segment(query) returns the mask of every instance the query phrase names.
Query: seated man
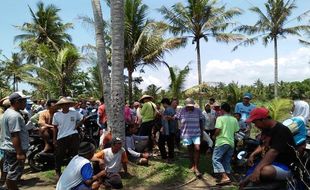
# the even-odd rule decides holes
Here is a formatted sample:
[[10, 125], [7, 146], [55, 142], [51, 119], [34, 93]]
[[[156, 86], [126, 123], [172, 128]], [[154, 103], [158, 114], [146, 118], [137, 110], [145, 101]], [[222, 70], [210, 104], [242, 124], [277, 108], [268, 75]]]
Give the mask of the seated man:
[[54, 114], [57, 110], [56, 111], [55, 105], [57, 102], [57, 100], [48, 100], [46, 104], [47, 108], [47, 109], [39, 113], [39, 119], [38, 123], [40, 128], [39, 129], [40, 135], [43, 139], [45, 143], [45, 146], [43, 151], [41, 152], [47, 152], [52, 150], [52, 146], [51, 143], [48, 142], [53, 140], [53, 133], [54, 127], [52, 124], [52, 119]]
[[137, 131], [137, 127], [136, 127], [133, 125], [128, 125], [128, 127], [126, 129], [126, 142], [125, 147], [128, 154], [128, 157], [130, 161], [135, 162], [142, 165], [147, 165], [148, 163], [149, 154], [147, 153], [141, 153], [136, 150], [135, 145], [135, 141], [146, 141], [148, 140], [148, 136], [140, 136], [134, 135]]
[[261, 180], [284, 180], [292, 175], [289, 165], [296, 160], [294, 149], [295, 144], [294, 141], [293, 136], [289, 128], [278, 122], [272, 119], [269, 115], [269, 111], [265, 108], [256, 108], [250, 112], [250, 117], [245, 121], [254, 123], [257, 128], [263, 131], [263, 133], [266, 137], [263, 145], [258, 148], [262, 149], [267, 150], [265, 154], [261, 160], [254, 168], [253, 172], [249, 173], [245, 180], [240, 183], [240, 190], [250, 182], [258, 182]]
[[66, 190], [70, 189], [75, 190], [94, 190], [99, 189], [100, 185], [99, 181], [98, 181], [101, 176], [102, 178], [105, 174], [105, 170], [103, 170], [97, 174], [93, 176], [93, 169], [91, 165], [90, 160], [93, 156], [95, 151], [95, 146], [92, 144], [88, 142], [82, 142], [79, 147], [78, 153], [79, 154], [72, 158], [72, 159], [68, 165], [65, 169], [58, 182], [56, 188], [56, 190]]
[[127, 166], [128, 160], [126, 152], [124, 148], [122, 148], [122, 140], [117, 137], [112, 139], [111, 146], [111, 148], [107, 148], [97, 153], [93, 156], [92, 161], [99, 162], [99, 166], [101, 170], [105, 170], [106, 171], [106, 175], [104, 179], [104, 185], [107, 187], [111, 187], [115, 189], [119, 189], [123, 188], [123, 186], [119, 172], [120, 172], [122, 166], [125, 173], [125, 174], [129, 174], [127, 172]]

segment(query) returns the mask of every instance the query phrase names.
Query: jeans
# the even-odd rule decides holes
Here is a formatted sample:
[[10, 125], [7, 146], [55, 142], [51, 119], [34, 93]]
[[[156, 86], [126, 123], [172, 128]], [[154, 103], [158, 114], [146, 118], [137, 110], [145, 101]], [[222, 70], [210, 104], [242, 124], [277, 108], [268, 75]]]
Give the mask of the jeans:
[[213, 153], [212, 158], [214, 173], [228, 173], [228, 175], [231, 171], [230, 162], [233, 155], [234, 149], [230, 145], [226, 144], [223, 145], [215, 147]]

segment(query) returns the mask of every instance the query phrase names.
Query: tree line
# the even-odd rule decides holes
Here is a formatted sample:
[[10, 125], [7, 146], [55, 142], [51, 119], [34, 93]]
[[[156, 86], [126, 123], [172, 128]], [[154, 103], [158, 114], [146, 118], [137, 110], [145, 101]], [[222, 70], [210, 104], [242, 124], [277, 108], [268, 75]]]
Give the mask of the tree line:
[[[264, 3], [264, 7], [253, 6], [249, 11], [258, 16], [257, 22], [252, 25], [236, 25], [236, 17], [242, 14], [242, 10], [238, 8], [228, 8], [217, 1], [205, 0], [188, 0], [184, 2], [177, 3], [171, 7], [162, 6], [158, 11], [164, 16], [164, 21], [155, 21], [148, 16], [149, 7], [140, 0], [123, 0], [124, 12], [123, 16], [124, 22], [124, 43], [123, 47], [124, 57], [124, 66], [128, 74], [123, 76], [124, 80], [125, 96], [130, 102], [137, 99], [143, 93], [139, 86], [143, 79], [133, 77], [133, 72], [144, 72], [144, 67], [157, 67], [161, 65], [166, 65], [170, 75], [170, 83], [168, 91], [154, 85], [150, 85], [145, 92], [157, 97], [167, 96], [180, 98], [189, 95], [196, 96], [201, 102], [204, 97], [217, 95], [220, 99], [224, 97], [236, 99], [238, 93], [245, 91], [250, 91], [261, 99], [270, 99], [276, 97], [292, 97], [296, 94], [301, 97], [309, 97], [309, 79], [302, 82], [278, 82], [277, 49], [277, 39], [291, 35], [300, 36], [300, 40], [305, 46], [309, 44], [307, 36], [301, 37], [305, 33], [309, 35], [309, 24], [302, 23], [303, 20], [309, 20], [309, 10], [297, 16], [292, 16], [297, 7], [295, 1], [287, 0], [268, 0]], [[103, 20], [101, 25], [96, 24], [96, 18], [86, 17], [79, 17], [80, 21], [96, 29], [95, 34], [105, 36], [101, 44], [96, 37], [96, 44], [87, 44], [80, 49], [73, 44], [68, 30], [73, 28], [73, 24], [64, 22], [59, 15], [61, 9], [52, 4], [46, 5], [42, 2], [38, 2], [36, 8], [28, 7], [32, 20], [15, 27], [22, 32], [14, 38], [21, 51], [12, 53], [10, 57], [2, 56], [0, 68], [1, 78], [0, 87], [2, 96], [19, 89], [20, 82], [29, 84], [35, 89], [31, 95], [38, 98], [44, 98], [64, 96], [83, 97], [102, 97], [104, 90], [105, 76], [111, 76], [112, 68], [112, 22]], [[201, 74], [201, 66], [200, 49], [201, 43], [207, 43], [212, 37], [218, 42], [237, 42], [236, 51], [239, 46], [252, 45], [261, 39], [265, 46], [273, 41], [275, 56], [274, 84], [265, 85], [259, 80], [251, 86], [241, 86], [236, 83], [231, 83], [226, 85], [221, 83], [215, 86], [209, 86], [204, 84]], [[184, 91], [184, 83], [190, 70], [188, 65], [183, 68], [171, 67], [164, 59], [164, 54], [175, 49], [185, 47], [188, 41], [195, 44], [198, 75], [198, 84], [190, 94], [191, 89]], [[106, 57], [107, 67], [104, 71], [98, 62], [102, 62], [100, 56], [104, 53]], [[89, 70], [83, 70], [80, 66], [86, 63], [90, 65]], [[97, 53], [99, 46], [101, 53]], [[110, 7], [110, 1], [106, 2]], [[297, 25], [292, 25], [296, 21]]]

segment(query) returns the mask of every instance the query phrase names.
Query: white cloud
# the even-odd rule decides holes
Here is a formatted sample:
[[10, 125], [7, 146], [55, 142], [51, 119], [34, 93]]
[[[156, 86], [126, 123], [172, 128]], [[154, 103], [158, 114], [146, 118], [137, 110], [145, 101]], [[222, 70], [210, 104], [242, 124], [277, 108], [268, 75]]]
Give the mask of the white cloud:
[[[253, 84], [258, 78], [266, 84], [273, 83], [274, 79], [274, 57], [270, 57], [260, 60], [245, 60], [241, 58], [240, 59], [226, 60], [216, 59], [208, 61], [206, 65], [202, 65], [202, 71], [203, 81], [212, 82], [220, 82], [229, 83], [233, 81], [242, 84]], [[301, 81], [307, 78], [310, 78], [310, 48], [300, 48], [286, 55], [279, 57], [278, 61], [279, 75], [279, 81]], [[145, 68], [145, 73], [134, 73], [134, 76], [142, 76], [144, 81], [139, 87], [145, 90], [148, 85], [153, 84], [160, 86], [164, 89], [167, 89], [169, 84], [169, 73], [166, 67], [159, 67], [159, 70], [149, 69]], [[197, 67], [195, 61], [190, 65], [191, 71], [185, 83], [185, 87], [188, 88], [197, 84], [198, 82]]]
[[[228, 83], [232, 81], [238, 82], [240, 84], [252, 84], [259, 78], [265, 83], [272, 83], [274, 79], [274, 58], [268, 58], [266, 59], [257, 61], [237, 59], [229, 61], [223, 60], [211, 60], [206, 64], [205, 71], [203, 74], [204, 78], [204, 81], [214, 81]], [[282, 57], [278, 61], [279, 77], [279, 81], [299, 81], [310, 77], [310, 63], [309, 65], [310, 57], [310, 48], [301, 48], [295, 51], [294, 51], [289, 54]]]

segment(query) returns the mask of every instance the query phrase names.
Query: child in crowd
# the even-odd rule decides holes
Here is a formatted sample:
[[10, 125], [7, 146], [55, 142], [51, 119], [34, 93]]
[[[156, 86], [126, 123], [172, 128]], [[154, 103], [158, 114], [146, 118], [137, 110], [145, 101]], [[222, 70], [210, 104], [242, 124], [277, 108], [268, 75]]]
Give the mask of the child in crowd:
[[237, 119], [239, 126], [240, 130], [243, 132], [247, 132], [248, 130], [246, 123], [242, 120], [241, 119], [241, 114], [239, 113], [234, 113], [234, 117]]

